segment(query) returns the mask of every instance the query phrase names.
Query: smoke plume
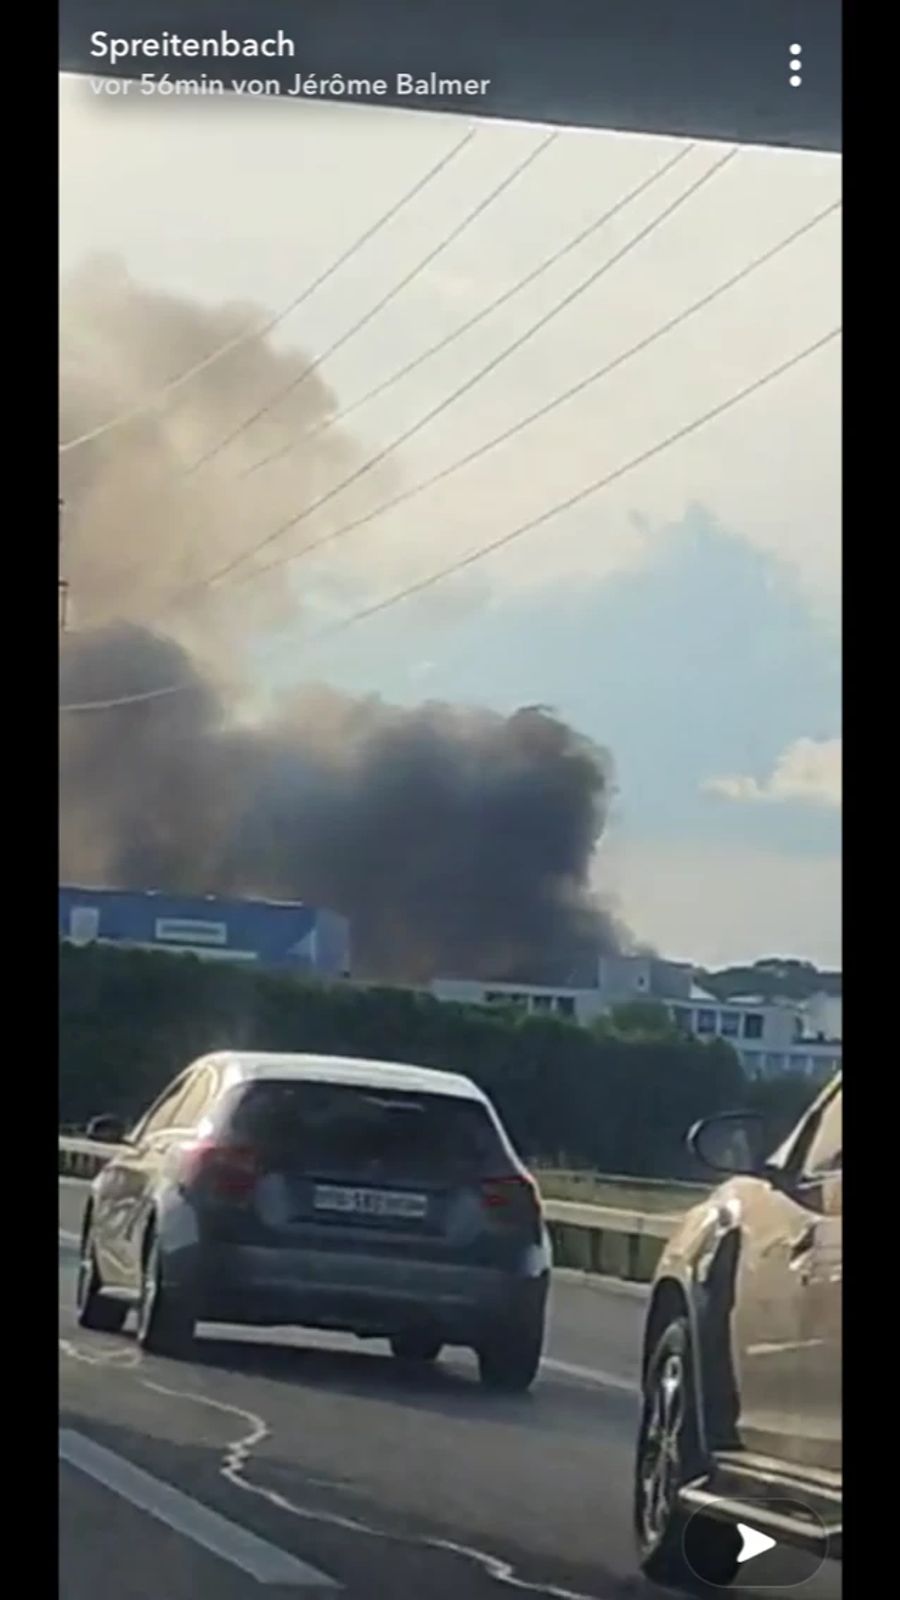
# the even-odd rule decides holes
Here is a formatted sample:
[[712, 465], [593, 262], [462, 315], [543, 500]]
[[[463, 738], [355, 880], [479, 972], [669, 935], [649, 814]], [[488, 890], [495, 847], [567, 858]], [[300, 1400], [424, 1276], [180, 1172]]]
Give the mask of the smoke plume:
[[[185, 465], [307, 366], [303, 356], [275, 354], [262, 339], [249, 342], [142, 416], [62, 456], [67, 528], [64, 550], [78, 624], [63, 639], [60, 698], [65, 706], [135, 694], [178, 682], [177, 694], [105, 711], [61, 716], [61, 867], [65, 880], [124, 887], [306, 900], [349, 916], [356, 972], [395, 981], [422, 981], [434, 975], [583, 982], [592, 954], [621, 947], [622, 931], [588, 889], [590, 861], [606, 820], [613, 785], [610, 758], [545, 709], [530, 707], [508, 716], [438, 703], [407, 710], [309, 685], [282, 697], [275, 710], [249, 717], [252, 694], [233, 641], [292, 615], [298, 606], [280, 571], [236, 594], [226, 585], [163, 624], [155, 619], [166, 598], [240, 550], [277, 517], [264, 472], [240, 481], [240, 466], [303, 433], [279, 493], [302, 505], [359, 460], [355, 443], [338, 429], [309, 433], [336, 408], [317, 375], [238, 442], [214, 471], [185, 473]], [[63, 294], [63, 441], [135, 406], [138, 399], [260, 316], [247, 310], [214, 312], [138, 290], [114, 263], [94, 263]], [[234, 490], [235, 480], [255, 485], [246, 499]]]

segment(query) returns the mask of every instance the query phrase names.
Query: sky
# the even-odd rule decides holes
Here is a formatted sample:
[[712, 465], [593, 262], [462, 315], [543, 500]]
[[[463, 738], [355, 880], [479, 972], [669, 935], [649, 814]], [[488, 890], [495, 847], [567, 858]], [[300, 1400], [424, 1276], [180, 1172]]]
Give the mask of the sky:
[[[627, 471], [621, 470], [841, 324], [840, 211], [836, 211], [721, 297], [632, 357], [630, 349], [841, 197], [838, 157], [744, 148], [716, 170], [727, 146], [566, 129], [421, 272], [414, 269], [545, 139], [549, 130], [378, 108], [240, 101], [139, 104], [93, 94], [85, 81], [61, 79], [61, 264], [63, 275], [99, 253], [119, 255], [137, 282], [211, 306], [251, 302], [263, 317], [290, 303], [473, 127], [477, 133], [389, 224], [271, 333], [274, 345], [318, 357], [341, 412], [536, 268], [652, 173], [660, 177], [523, 291], [348, 419], [363, 460], [385, 450], [391, 473], [363, 474], [336, 497], [338, 520], [367, 522], [304, 560], [289, 559], [326, 524], [315, 514], [274, 546], [298, 598], [297, 615], [251, 641], [260, 694], [311, 678], [404, 704], [442, 698], [498, 708], [545, 703], [613, 753], [618, 791], [595, 862], [595, 879], [639, 936], [671, 956], [715, 964], [778, 954], [840, 964], [840, 340], [834, 340], [742, 402]], [[393, 594], [540, 517], [538, 526], [433, 587], [319, 643], [322, 627]], [[430, 488], [426, 481], [619, 357], [619, 366]], [[251, 428], [209, 467], [225, 480], [262, 453]], [[397, 449], [392, 444], [491, 360], [495, 366]], [[412, 280], [332, 355], [329, 349], [406, 276]], [[544, 515], [610, 473], [615, 481], [553, 515]], [[262, 469], [276, 489], [283, 462]], [[646, 229], [620, 262], [599, 269]], [[658, 219], [696, 181], [696, 192]], [[367, 517], [399, 493], [403, 502]]]

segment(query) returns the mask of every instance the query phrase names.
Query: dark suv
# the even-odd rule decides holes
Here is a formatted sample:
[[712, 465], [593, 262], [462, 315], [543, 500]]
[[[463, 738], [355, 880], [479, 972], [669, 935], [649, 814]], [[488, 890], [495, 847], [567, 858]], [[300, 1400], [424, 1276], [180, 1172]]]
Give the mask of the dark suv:
[[169, 1087], [128, 1136], [114, 1117], [95, 1118], [90, 1135], [118, 1147], [93, 1184], [83, 1220], [77, 1305], [81, 1326], [117, 1332], [135, 1307], [139, 1342], [150, 1351], [175, 1355], [190, 1350], [197, 1322], [311, 1326], [388, 1339], [398, 1359], [433, 1362], [444, 1343], [473, 1347], [484, 1384], [523, 1392], [535, 1377], [541, 1356], [551, 1259], [538, 1193], [485, 1094], [463, 1076], [398, 1064], [297, 1055], [222, 1053], [197, 1061]]

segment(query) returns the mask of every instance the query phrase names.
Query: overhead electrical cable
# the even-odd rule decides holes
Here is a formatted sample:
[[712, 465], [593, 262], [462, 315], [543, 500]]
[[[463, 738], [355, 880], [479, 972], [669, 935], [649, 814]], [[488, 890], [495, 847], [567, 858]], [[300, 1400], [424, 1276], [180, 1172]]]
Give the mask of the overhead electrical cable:
[[[507, 360], [648, 237], [733, 159], [737, 152], [733, 147], [718, 159], [629, 239], [509, 344], [411, 425], [324, 493], [282, 522], [258, 541], [231, 557], [219, 567], [177, 593], [169, 603], [162, 615], [227, 577], [235, 570], [299, 525], [384, 461]], [[659, 178], [688, 153], [682, 151], [655, 175]], [[619, 209], [632, 197], [627, 196], [619, 204]]]
[[555, 131], [539, 141], [488, 194], [382, 296], [375, 304], [370, 307], [324, 351], [310, 362], [283, 387], [194, 461], [187, 470], [192, 473], [210, 462], [266, 415], [275, 409], [375, 318], [469, 228], [538, 158], [560, 135]]
[[475, 127], [470, 129], [419, 179], [301, 292], [269, 318], [229, 339], [178, 375], [166, 381], [133, 405], [104, 422], [58, 445], [59, 454], [64, 455], [154, 410], [161, 400], [182, 387], [235, 350], [253, 340], [265, 337], [302, 305], [373, 238], [394, 219], [403, 208], [419, 195], [475, 136], [479, 130]]
[[[303, 642], [304, 646], [317, 644], [430, 589], [459, 572], [463, 571], [583, 502], [717, 419], [795, 368], [839, 337], [842, 330], [837, 326], [711, 408], [605, 474], [516, 527], [464, 556], [393, 593], [338, 620]], [[198, 687], [194, 680], [184, 680], [139, 693], [59, 706], [60, 714], [85, 714], [126, 708], [172, 696]]]

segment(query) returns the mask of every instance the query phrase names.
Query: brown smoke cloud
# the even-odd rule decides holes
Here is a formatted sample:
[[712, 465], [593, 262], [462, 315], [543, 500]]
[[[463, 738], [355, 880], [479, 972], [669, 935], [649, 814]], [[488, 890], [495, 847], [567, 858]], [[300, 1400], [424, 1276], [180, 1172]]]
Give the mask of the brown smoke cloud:
[[[316, 372], [207, 471], [185, 472], [189, 464], [307, 366], [307, 358], [254, 338], [143, 415], [62, 456], [66, 574], [72, 586], [74, 624], [61, 653], [61, 699], [64, 706], [182, 683], [181, 693], [116, 710], [61, 717], [61, 868], [66, 881], [300, 899], [333, 907], [351, 918], [356, 971], [371, 976], [417, 982], [438, 974], [563, 981], [585, 977], [593, 953], [621, 947], [623, 932], [587, 888], [591, 858], [606, 821], [613, 781], [610, 758], [546, 710], [528, 707], [511, 716], [435, 703], [407, 711], [310, 685], [286, 695], [265, 719], [250, 720], [240, 644], [298, 608], [280, 568], [261, 582], [208, 590], [197, 603], [157, 620], [179, 588], [196, 582], [278, 522], [286, 504], [303, 505], [354, 468], [360, 458], [355, 442], [339, 428], [310, 433], [336, 411], [334, 398]], [[262, 317], [248, 307], [211, 310], [137, 288], [117, 262], [91, 262], [62, 292], [62, 439], [71, 438], [132, 407], [150, 391]], [[266, 473], [239, 478], [242, 466], [303, 435], [274, 490]]]

